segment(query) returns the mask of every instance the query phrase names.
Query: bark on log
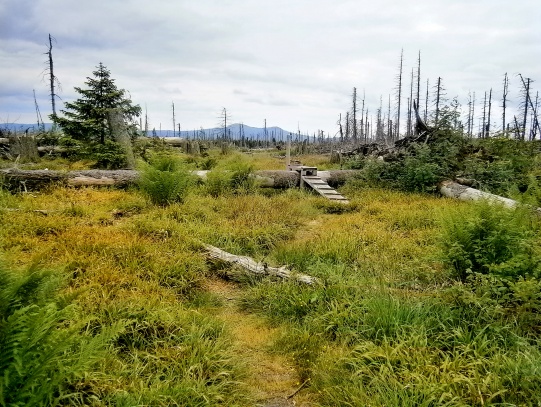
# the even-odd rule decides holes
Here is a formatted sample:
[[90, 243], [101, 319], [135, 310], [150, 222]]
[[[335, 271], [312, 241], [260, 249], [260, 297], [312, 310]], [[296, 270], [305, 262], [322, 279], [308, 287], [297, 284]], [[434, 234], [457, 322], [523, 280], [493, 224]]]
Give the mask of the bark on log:
[[129, 170], [118, 170], [114, 171], [98, 170], [73, 171], [69, 172], [42, 170], [30, 170], [4, 169], [0, 171], [0, 176], [3, 186], [10, 190], [21, 191], [38, 190], [52, 184], [79, 186], [108, 186], [125, 187], [136, 182], [138, 175], [137, 171]]
[[266, 276], [277, 277], [283, 279], [292, 279], [305, 284], [312, 285], [318, 283], [318, 279], [309, 275], [293, 273], [284, 266], [280, 267], [270, 267], [264, 263], [260, 263], [247, 256], [240, 256], [229, 253], [210, 245], [205, 245], [208, 255], [211, 259], [220, 261], [231, 264], [251, 273], [261, 276]]
[[[447, 180], [440, 183], [439, 188], [440, 193], [444, 196], [464, 201], [472, 201], [487, 200], [487, 201], [501, 204], [506, 207], [513, 208], [524, 205], [512, 199], [486, 192], [481, 191], [458, 183], [450, 180]], [[541, 214], [541, 208], [533, 208], [540, 214]]]

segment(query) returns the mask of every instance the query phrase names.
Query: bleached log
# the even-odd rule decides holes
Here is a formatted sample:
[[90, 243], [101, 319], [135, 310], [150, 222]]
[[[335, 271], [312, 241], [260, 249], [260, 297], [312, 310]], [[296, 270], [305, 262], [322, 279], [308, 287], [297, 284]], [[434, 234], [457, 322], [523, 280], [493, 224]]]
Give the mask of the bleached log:
[[[439, 187], [440, 193], [444, 196], [464, 201], [475, 201], [484, 200], [497, 203], [509, 208], [514, 208], [522, 205], [521, 203], [512, 199], [486, 192], [481, 191], [458, 183], [450, 180], [447, 180], [440, 183]], [[541, 214], [541, 208], [534, 208], [537, 212]]]
[[258, 262], [247, 256], [240, 256], [229, 253], [211, 245], [205, 245], [205, 249], [206, 249], [210, 258], [231, 264], [251, 273], [262, 276], [266, 276], [277, 277], [283, 279], [292, 279], [305, 284], [312, 285], [318, 283], [318, 279], [309, 275], [293, 273], [284, 266], [280, 267], [271, 267], [264, 263]]

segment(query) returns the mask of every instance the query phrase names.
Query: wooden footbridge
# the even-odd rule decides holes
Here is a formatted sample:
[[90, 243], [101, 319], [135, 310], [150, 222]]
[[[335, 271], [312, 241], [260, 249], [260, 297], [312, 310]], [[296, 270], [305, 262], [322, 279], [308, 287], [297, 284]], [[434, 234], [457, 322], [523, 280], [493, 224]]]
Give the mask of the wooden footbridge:
[[300, 184], [301, 188], [308, 186], [324, 197], [332, 201], [348, 204], [349, 200], [340, 194], [323, 180], [322, 178], [317, 175], [317, 168], [306, 166], [293, 164], [287, 164], [288, 170], [298, 172], [300, 175]]

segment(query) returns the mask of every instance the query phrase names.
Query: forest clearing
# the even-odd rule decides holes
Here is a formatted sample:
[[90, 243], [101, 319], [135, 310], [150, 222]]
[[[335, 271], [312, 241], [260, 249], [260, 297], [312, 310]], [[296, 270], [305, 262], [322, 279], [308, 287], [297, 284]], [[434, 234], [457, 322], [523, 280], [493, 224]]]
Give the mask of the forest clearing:
[[[141, 168], [140, 183], [129, 188], [50, 186], [38, 191], [17, 192], [0, 189], [2, 330], [2, 367], [6, 373], [0, 388], [0, 405], [217, 406], [406, 406], [537, 405], [541, 391], [539, 244], [539, 220], [526, 208], [509, 209], [488, 204], [460, 202], [431, 193], [402, 191], [391, 185], [370, 185], [375, 163], [363, 164], [360, 174], [338, 189], [350, 203], [335, 203], [306, 189], [259, 188], [250, 173], [286, 167], [280, 151], [243, 152], [213, 148], [203, 155], [190, 155], [162, 145]], [[317, 278], [317, 285], [247, 274], [209, 257], [205, 245]], [[20, 166], [29, 169], [85, 169], [90, 163], [56, 158]], [[332, 169], [328, 154], [298, 156], [303, 164]], [[189, 171], [210, 167], [206, 181], [194, 180]], [[534, 185], [519, 199], [538, 206]]]

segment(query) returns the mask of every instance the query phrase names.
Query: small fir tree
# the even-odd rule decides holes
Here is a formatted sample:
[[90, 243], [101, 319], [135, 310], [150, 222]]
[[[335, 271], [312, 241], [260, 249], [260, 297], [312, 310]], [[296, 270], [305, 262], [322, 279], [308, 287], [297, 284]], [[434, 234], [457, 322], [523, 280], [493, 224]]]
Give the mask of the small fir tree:
[[54, 123], [60, 126], [66, 135], [76, 140], [86, 143], [95, 143], [104, 144], [112, 138], [108, 124], [108, 112], [112, 109], [120, 109], [127, 125], [135, 132], [136, 128], [135, 118], [139, 117], [141, 113], [141, 106], [133, 105], [131, 100], [123, 89], [118, 89], [110, 75], [110, 71], [100, 62], [93, 73], [93, 77], [87, 77], [87, 90], [76, 86], [74, 90], [82, 96], [73, 102], [65, 102], [65, 110], [61, 110], [63, 117], [55, 115], [51, 117]]

